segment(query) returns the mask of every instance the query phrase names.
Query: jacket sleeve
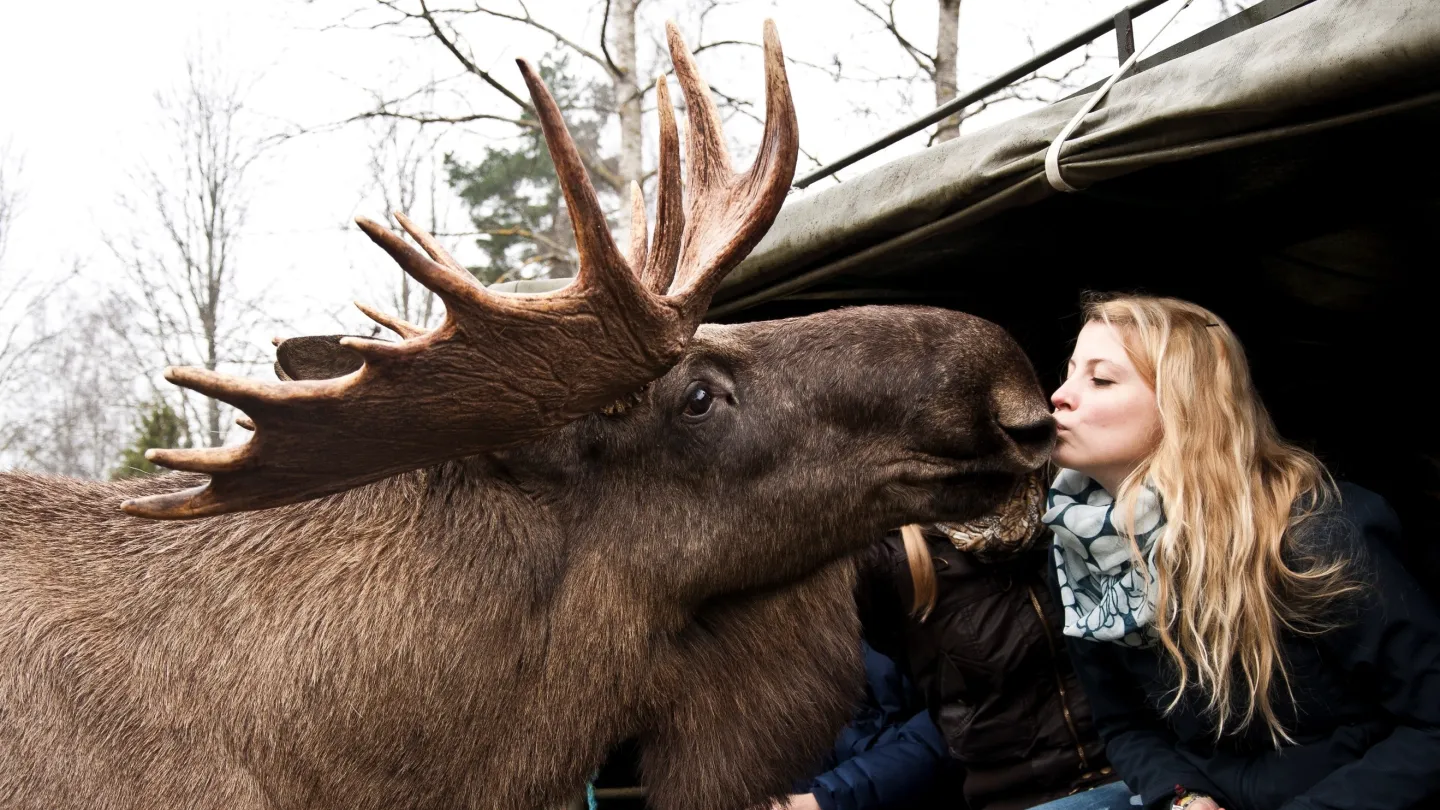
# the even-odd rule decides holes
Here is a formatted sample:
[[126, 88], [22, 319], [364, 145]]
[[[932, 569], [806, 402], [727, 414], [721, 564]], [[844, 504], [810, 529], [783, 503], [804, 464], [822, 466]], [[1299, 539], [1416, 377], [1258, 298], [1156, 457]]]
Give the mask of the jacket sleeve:
[[903, 807], [926, 792], [933, 785], [945, 755], [942, 739], [927, 711], [921, 710], [903, 723], [884, 728], [859, 745], [862, 750], [813, 780], [810, 788], [822, 810], [880, 810]]
[[1363, 561], [1365, 590], [1347, 623], [1319, 637], [1320, 644], [1353, 684], [1374, 694], [1381, 709], [1397, 727], [1389, 736], [1372, 746], [1361, 758], [1332, 772], [1304, 794], [1285, 804], [1283, 810], [1395, 810], [1433, 806], [1440, 794], [1440, 612], [1389, 550], [1398, 546], [1399, 520], [1380, 497], [1355, 487], [1345, 491], [1346, 512], [1357, 529], [1351, 542], [1354, 560]]
[[1175, 738], [1145, 701], [1142, 691], [1118, 659], [1119, 648], [1113, 644], [1066, 637], [1067, 647], [1090, 704], [1094, 723], [1105, 744], [1107, 757], [1130, 789], [1141, 797], [1146, 810], [1166, 809], [1174, 799], [1177, 786], [1212, 795], [1224, 806], [1224, 798], [1210, 780], [1177, 752]]

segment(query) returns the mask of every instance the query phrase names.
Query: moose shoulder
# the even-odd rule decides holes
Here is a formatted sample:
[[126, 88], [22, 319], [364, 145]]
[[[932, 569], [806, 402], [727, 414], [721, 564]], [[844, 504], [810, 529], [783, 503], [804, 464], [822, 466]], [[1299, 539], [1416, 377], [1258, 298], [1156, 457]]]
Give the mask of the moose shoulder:
[[[576, 223], [582, 276], [557, 294], [512, 299], [479, 289], [426, 234], [409, 227], [429, 259], [374, 224], [366, 232], [447, 302], [446, 323], [430, 332], [379, 315], [403, 340], [322, 342], [303, 367], [352, 371], [335, 378], [256, 382], [176, 371], [175, 381], [242, 406], [256, 433], [243, 447], [156, 454], [183, 473], [103, 484], [14, 473], [0, 475], [0, 806], [20, 808], [549, 808], [575, 792], [616, 741], [638, 738], [652, 805], [661, 810], [745, 808], [781, 792], [847, 717], [859, 658], [848, 555], [903, 522], [970, 519], [993, 510], [1047, 457], [1054, 431], [1032, 367], [1002, 329], [974, 317], [936, 309], [861, 307], [785, 321], [695, 328], [719, 279], [769, 228], [794, 169], [794, 123], [775, 34], [767, 25], [767, 138], [750, 173], [730, 175], [714, 109], [674, 29], [671, 46], [690, 111], [689, 191], [681, 219], [675, 123], [662, 113], [660, 198], [653, 244], [639, 240], [621, 257], [545, 90], [527, 74]], [[360, 366], [325, 363], [325, 346], [359, 354]]]

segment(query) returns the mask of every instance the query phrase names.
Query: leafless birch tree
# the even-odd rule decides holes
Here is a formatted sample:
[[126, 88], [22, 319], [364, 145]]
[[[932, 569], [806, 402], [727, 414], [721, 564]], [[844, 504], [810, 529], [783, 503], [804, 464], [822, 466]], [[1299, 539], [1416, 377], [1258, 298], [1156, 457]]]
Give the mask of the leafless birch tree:
[[[922, 82], [933, 87], [935, 108], [954, 99], [959, 91], [958, 79], [960, 59], [959, 44], [961, 0], [920, 0], [927, 5], [933, 3], [937, 13], [937, 33], [934, 51], [927, 51], [904, 32], [897, 18], [897, 6], [903, 0], [851, 0], [854, 4], [883, 29], [916, 66], [912, 74], [887, 78], [907, 83]], [[1042, 70], [940, 121], [931, 132], [929, 144], [939, 143], [958, 137], [964, 120], [1001, 101], [1014, 99], [1038, 102], [1050, 102], [1078, 87], [1092, 60], [1091, 48], [1086, 46], [1078, 62], [1060, 70]], [[927, 110], [917, 109], [912, 112], [917, 115]]]
[[[200, 59], [189, 61], [182, 86], [158, 97], [166, 136], [167, 158], [150, 166], [136, 179], [137, 191], [121, 201], [135, 217], [136, 229], [124, 238], [107, 237], [112, 251], [124, 265], [134, 298], [133, 327], [124, 334], [138, 368], [153, 369], [156, 363], [198, 365], [211, 370], [259, 361], [259, 347], [248, 344], [264, 315], [255, 302], [243, 298], [237, 286], [242, 235], [248, 204], [247, 176], [262, 152], [261, 142], [248, 132], [242, 86]], [[182, 394], [179, 410], [186, 418], [189, 440], [195, 445], [222, 445], [228, 433], [230, 408], [217, 400]], [[166, 385], [157, 394], [178, 390]]]

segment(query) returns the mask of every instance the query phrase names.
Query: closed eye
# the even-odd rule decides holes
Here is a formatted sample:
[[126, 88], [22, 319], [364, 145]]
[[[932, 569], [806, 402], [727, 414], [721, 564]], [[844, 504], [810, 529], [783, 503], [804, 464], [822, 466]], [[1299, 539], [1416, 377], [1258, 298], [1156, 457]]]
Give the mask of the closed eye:
[[1115, 384], [1113, 380], [1097, 377], [1092, 377], [1093, 384], [1097, 387], [1106, 387]]

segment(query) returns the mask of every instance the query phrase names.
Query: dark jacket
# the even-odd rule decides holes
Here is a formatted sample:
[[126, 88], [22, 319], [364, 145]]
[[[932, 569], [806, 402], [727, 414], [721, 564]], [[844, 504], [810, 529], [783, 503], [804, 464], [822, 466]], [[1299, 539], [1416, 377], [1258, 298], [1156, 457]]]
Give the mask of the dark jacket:
[[1356, 561], [1354, 572], [1368, 587], [1336, 611], [1342, 626], [1317, 637], [1286, 636], [1282, 642], [1296, 701], [1277, 695], [1276, 711], [1297, 744], [1275, 751], [1263, 723], [1216, 743], [1197, 696], [1190, 696], [1168, 718], [1161, 715], [1171, 670], [1156, 649], [1128, 649], [1115, 644], [1067, 639], [1111, 759], [1131, 789], [1139, 792], [1147, 808], [1165, 808], [1179, 785], [1214, 795], [1226, 810], [1311, 810], [1393, 810], [1440, 807], [1440, 616], [1413, 579], [1398, 565], [1390, 549], [1398, 547], [1399, 521], [1382, 498], [1361, 488], [1345, 485], [1340, 509], [1311, 533], [1321, 552]]
[[824, 767], [828, 769], [799, 790], [813, 793], [822, 810], [909, 810], [923, 806], [946, 765], [944, 743], [925, 708], [923, 698], [897, 668], [895, 663], [866, 644], [863, 648], [867, 689], [852, 722], [843, 730]]
[[922, 623], [908, 617], [913, 591], [902, 540], [897, 533], [872, 550], [862, 587], [862, 611], [871, 643], [903, 662], [925, 697], [950, 754], [963, 771], [965, 799], [973, 810], [1018, 810], [1115, 779], [1090, 716], [1089, 707], [1061, 641], [1061, 617], [1048, 584], [1048, 539], [1042, 538], [1033, 549], [1005, 562], [986, 564], [958, 550], [944, 537], [928, 537], [936, 572], [938, 601], [928, 619]]

